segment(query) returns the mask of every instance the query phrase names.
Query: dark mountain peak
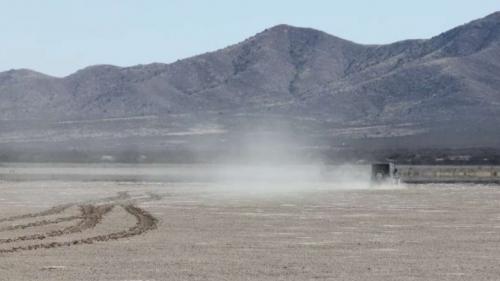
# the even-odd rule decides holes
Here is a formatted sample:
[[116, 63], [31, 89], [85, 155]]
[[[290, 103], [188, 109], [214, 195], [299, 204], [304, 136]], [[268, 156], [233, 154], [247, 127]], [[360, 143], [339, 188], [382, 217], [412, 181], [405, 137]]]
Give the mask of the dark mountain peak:
[[[279, 80], [290, 81], [289, 87], [284, 87], [285, 91], [295, 92], [295, 86], [297, 81], [304, 79], [315, 80], [317, 76], [322, 80], [332, 79], [339, 76], [348, 63], [352, 54], [357, 52], [359, 48], [355, 43], [333, 36], [322, 31], [310, 28], [297, 27], [285, 24], [280, 24], [267, 29], [228, 49], [232, 54], [232, 58], [233, 74], [238, 74], [251, 68], [255, 71], [256, 69], [252, 66], [258, 66], [258, 72], [273, 69], [273, 72], [282, 74]], [[313, 72], [306, 73], [307, 69], [320, 61], [329, 70], [321, 75]]]
[[315, 50], [328, 53], [332, 52], [332, 50], [343, 50], [351, 48], [353, 49], [357, 49], [358, 45], [350, 41], [337, 37], [316, 29], [304, 27], [300, 27], [284, 24], [280, 24], [267, 29], [243, 42], [244, 48], [254, 48], [257, 46], [266, 46], [270, 49], [277, 50], [284, 53], [289, 52], [292, 57], [300, 56], [301, 58], [304, 54], [316, 52]]

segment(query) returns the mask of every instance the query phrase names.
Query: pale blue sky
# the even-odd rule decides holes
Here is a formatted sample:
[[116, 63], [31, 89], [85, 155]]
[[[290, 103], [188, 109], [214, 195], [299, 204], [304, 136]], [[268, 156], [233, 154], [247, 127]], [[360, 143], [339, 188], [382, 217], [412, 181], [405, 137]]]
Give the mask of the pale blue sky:
[[410, 38], [428, 38], [456, 26], [500, 10], [500, 0], [421, 0], [417, 1], [387, 0], [314, 1], [272, 0], [231, 1], [227, 0], [121, 0], [0, 0], [0, 20], [1, 32], [0, 71], [16, 68], [28, 68], [57, 76], [64, 76], [86, 66], [96, 64], [112, 64], [122, 66], [155, 62], [168, 62], [221, 48], [240, 41], [268, 27], [282, 23], [319, 29], [331, 34], [360, 43], [387, 43]]

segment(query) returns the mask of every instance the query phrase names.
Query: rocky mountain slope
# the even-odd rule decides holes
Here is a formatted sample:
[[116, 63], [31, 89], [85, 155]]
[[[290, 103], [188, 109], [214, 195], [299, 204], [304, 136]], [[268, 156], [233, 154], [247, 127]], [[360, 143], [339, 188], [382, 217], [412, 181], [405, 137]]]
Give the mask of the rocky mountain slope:
[[27, 146], [34, 148], [53, 146], [81, 151], [97, 147], [103, 151], [107, 151], [106, 141], [131, 146], [164, 149], [173, 143], [200, 142], [199, 149], [207, 143], [202, 139], [209, 134], [212, 143], [224, 142], [256, 130], [271, 132], [278, 128], [294, 138], [301, 135], [308, 147], [337, 147], [357, 143], [363, 147], [368, 143], [383, 149], [398, 147], [403, 149], [417, 145], [427, 148], [448, 147], [464, 148], [479, 147], [499, 148], [500, 94], [500, 11], [486, 17], [458, 27], [426, 40], [408, 40], [386, 45], [361, 45], [312, 29], [281, 25], [270, 28], [236, 45], [169, 64], [160, 63], [122, 68], [108, 65], [91, 66], [66, 77], [56, 78], [29, 70], [13, 70], [0, 73], [0, 151]]

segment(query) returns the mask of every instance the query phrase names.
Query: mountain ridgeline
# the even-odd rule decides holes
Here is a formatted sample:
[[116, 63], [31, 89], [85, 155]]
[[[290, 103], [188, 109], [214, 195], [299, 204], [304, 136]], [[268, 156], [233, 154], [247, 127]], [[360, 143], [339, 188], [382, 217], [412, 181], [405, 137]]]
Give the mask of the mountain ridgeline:
[[222, 150], [236, 151], [249, 139], [260, 139], [278, 134], [294, 140], [292, 146], [311, 155], [326, 155], [328, 159], [343, 158], [354, 160], [395, 157], [404, 161], [418, 161], [424, 150], [434, 159], [461, 157], [482, 159], [500, 149], [500, 11], [486, 17], [458, 27], [427, 40], [408, 40], [385, 45], [361, 45], [313, 29], [279, 25], [266, 30], [236, 45], [169, 64], [156, 63], [122, 68], [108, 65], [91, 66], [63, 78], [52, 77], [29, 70], [13, 70], [0, 73], [0, 156], [6, 161], [44, 161], [50, 154], [56, 160], [64, 160], [70, 155], [91, 161], [103, 156], [129, 161], [139, 158], [154, 161], [160, 150], [163, 154], [162, 161], [211, 159]]

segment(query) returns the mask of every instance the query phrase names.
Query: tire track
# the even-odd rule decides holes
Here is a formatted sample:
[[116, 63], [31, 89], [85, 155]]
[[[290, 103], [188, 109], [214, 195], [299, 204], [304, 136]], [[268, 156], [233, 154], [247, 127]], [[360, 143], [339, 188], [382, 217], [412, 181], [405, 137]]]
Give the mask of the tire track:
[[21, 251], [28, 251], [42, 249], [48, 249], [73, 246], [77, 245], [92, 244], [98, 242], [102, 242], [127, 238], [134, 236], [140, 235], [148, 231], [156, 229], [158, 220], [148, 212], [131, 204], [126, 205], [120, 205], [124, 210], [136, 219], [136, 224], [126, 230], [121, 231], [108, 234], [99, 235], [87, 238], [86, 238], [63, 242], [58, 242], [42, 243], [25, 246], [19, 246], [6, 249], [0, 249], [0, 254], [14, 253]]
[[163, 199], [162, 195], [151, 193], [144, 195], [132, 197], [127, 192], [120, 192], [116, 196], [94, 200], [90, 200], [80, 204], [74, 203], [55, 206], [44, 211], [14, 216], [2, 219], [0, 219], [0, 222], [13, 222], [19, 220], [59, 214], [73, 206], [78, 206], [80, 210], [80, 215], [55, 218], [51, 220], [43, 220], [0, 228], [0, 232], [4, 231], [6, 232], [16, 230], [42, 226], [75, 220], [80, 220], [77, 224], [61, 229], [49, 231], [45, 233], [38, 233], [9, 238], [0, 239], [0, 244], [7, 244], [24, 241], [42, 240], [54, 237], [63, 237], [66, 235], [77, 233], [92, 229], [102, 222], [104, 216], [111, 212], [115, 207], [121, 207], [132, 217], [136, 219], [136, 224], [126, 230], [63, 242], [50, 242], [0, 249], [0, 254], [4, 254], [42, 249], [48, 249], [69, 246], [80, 245], [122, 239], [143, 234], [148, 231], [156, 229], [158, 220], [148, 212], [134, 205], [141, 202], [146, 202]]
[[[104, 215], [110, 212], [114, 207], [114, 205], [106, 205], [97, 207], [90, 205], [80, 206], [81, 216], [70, 217], [62, 218], [58, 218], [62, 221], [69, 221], [70, 218], [76, 219], [80, 219], [80, 222], [75, 225], [67, 227], [63, 229], [59, 230], [55, 230], [42, 234], [35, 234], [20, 236], [13, 238], [0, 239], [0, 244], [12, 243], [15, 242], [33, 240], [45, 240], [43, 239], [66, 235], [81, 232], [96, 227], [102, 220]], [[53, 221], [57, 221], [57, 219]]]
[[[72, 203], [64, 204], [55, 206], [43, 211], [32, 213], [23, 214], [0, 219], [0, 223], [7, 222], [14, 222], [20, 220], [40, 217], [60, 214], [61, 213], [78, 204]], [[96, 204], [110, 202], [114, 202], [122, 200], [126, 200], [130, 199], [130, 195], [126, 192], [118, 192], [116, 196], [109, 197], [96, 200], [90, 200], [79, 204]]]
[[24, 229], [32, 227], [36, 227], [43, 226], [51, 224], [58, 224], [58, 223], [70, 221], [82, 218], [82, 216], [70, 216], [68, 217], [64, 217], [58, 218], [51, 220], [43, 220], [29, 223], [25, 224], [21, 224], [9, 226], [4, 227], [0, 228], [0, 232], [11, 231], [17, 230], [20, 229]]
[[22, 215], [13, 216], [1, 219], [0, 218], [0, 223], [7, 222], [13, 222], [19, 220], [25, 219], [34, 218], [45, 216], [54, 215], [61, 213], [71, 207], [75, 205], [73, 204], [65, 204], [63, 205], [58, 205], [46, 210], [40, 212], [24, 214]]

